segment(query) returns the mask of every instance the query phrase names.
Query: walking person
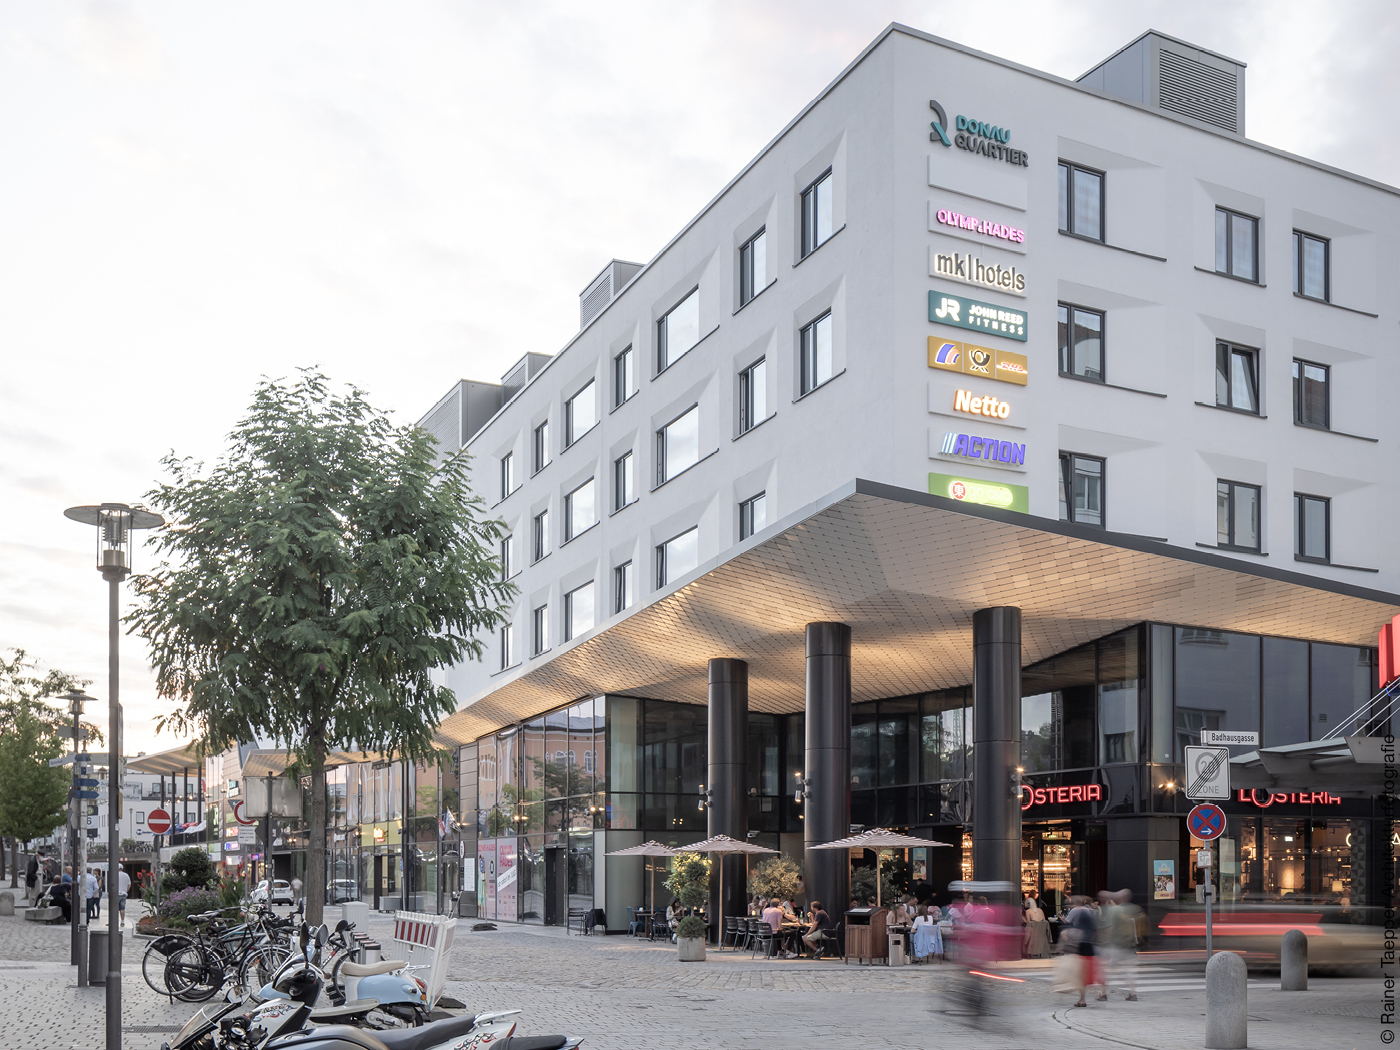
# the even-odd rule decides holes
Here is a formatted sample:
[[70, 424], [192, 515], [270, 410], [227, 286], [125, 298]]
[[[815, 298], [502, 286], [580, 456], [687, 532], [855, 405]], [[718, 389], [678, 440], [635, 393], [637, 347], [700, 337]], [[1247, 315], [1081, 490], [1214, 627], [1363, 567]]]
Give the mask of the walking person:
[[92, 922], [95, 918], [100, 919], [101, 888], [97, 876], [91, 868], [84, 873], [84, 879], [87, 901], [86, 910], [88, 921]]
[[125, 923], [125, 910], [131, 882], [130, 876], [123, 868], [119, 868], [117, 873], [118, 885], [118, 903], [120, 923], [124, 929]]
[[1024, 934], [1024, 952], [1026, 958], [1039, 959], [1049, 958], [1051, 945], [1048, 921], [1038, 899], [1033, 896], [1028, 898], [1024, 914], [1025, 929]]
[[1131, 903], [1131, 891], [1125, 889], [1115, 893], [1101, 892], [1102, 912], [1100, 930], [1105, 942], [1103, 955], [1104, 983], [1104, 995], [1100, 998], [1107, 998], [1111, 984], [1121, 982], [1126, 988], [1125, 1001], [1137, 1001], [1136, 978], [1139, 916], [1143, 914], [1141, 908]]
[[38, 883], [39, 866], [37, 854], [31, 854], [29, 860], [25, 876], [26, 898], [32, 907], [37, 900], [41, 889]]
[[1078, 999], [1074, 1007], [1087, 1007], [1085, 993], [1090, 984], [1097, 984], [1097, 975], [1095, 971], [1095, 938], [1097, 923], [1094, 911], [1086, 897], [1076, 896], [1071, 898], [1072, 907], [1066, 917], [1067, 933], [1071, 934], [1070, 940], [1080, 960], [1080, 971], [1078, 979]]

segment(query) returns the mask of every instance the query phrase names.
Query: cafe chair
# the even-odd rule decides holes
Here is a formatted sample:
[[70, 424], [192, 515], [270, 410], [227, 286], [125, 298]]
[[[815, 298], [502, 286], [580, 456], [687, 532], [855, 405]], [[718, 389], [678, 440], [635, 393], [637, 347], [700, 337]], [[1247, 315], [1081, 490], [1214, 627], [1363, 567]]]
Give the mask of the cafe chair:
[[730, 916], [725, 918], [725, 927], [719, 947], [723, 950], [727, 939], [729, 948], [737, 950], [738, 942], [740, 937], [739, 922], [739, 917]]
[[628, 936], [636, 936], [639, 929], [643, 929], [645, 925], [645, 921], [638, 916], [639, 909], [634, 907], [627, 907], [629, 925], [628, 932]]
[[844, 923], [838, 923], [833, 930], [824, 932], [818, 942], [815, 959], [819, 961], [823, 959], [827, 948], [831, 947], [834, 952], [839, 950], [839, 937]]
[[753, 946], [751, 952], [751, 958], [756, 951], [762, 949], [766, 958], [773, 956], [777, 935], [768, 922], [760, 919], [758, 923], [758, 927], [753, 939]]

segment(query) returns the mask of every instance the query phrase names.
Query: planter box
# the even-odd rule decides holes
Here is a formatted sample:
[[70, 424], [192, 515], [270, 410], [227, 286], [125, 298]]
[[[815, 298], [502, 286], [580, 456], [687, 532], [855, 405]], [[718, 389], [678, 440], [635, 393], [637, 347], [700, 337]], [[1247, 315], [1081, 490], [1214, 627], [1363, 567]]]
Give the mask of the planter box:
[[683, 962], [704, 961], [706, 948], [704, 938], [678, 938], [679, 960]]

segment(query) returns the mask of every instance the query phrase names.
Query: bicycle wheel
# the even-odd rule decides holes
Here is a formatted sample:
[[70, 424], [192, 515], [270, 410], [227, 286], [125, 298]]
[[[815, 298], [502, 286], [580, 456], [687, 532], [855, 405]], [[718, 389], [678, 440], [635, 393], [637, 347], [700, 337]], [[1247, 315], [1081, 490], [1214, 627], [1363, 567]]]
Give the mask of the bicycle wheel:
[[254, 992], [270, 982], [277, 969], [293, 955], [289, 947], [269, 944], [258, 947], [247, 954], [240, 965], [238, 977], [240, 984], [245, 988]]
[[150, 988], [163, 996], [168, 996], [173, 994], [166, 982], [165, 970], [170, 956], [179, 950], [194, 945], [194, 940], [180, 935], [168, 935], [157, 938], [150, 943], [143, 956], [141, 967], [143, 977]]
[[171, 955], [166, 965], [165, 980], [171, 994], [184, 1002], [201, 1002], [213, 997], [223, 985], [224, 979], [223, 971], [203, 946], [192, 944]]

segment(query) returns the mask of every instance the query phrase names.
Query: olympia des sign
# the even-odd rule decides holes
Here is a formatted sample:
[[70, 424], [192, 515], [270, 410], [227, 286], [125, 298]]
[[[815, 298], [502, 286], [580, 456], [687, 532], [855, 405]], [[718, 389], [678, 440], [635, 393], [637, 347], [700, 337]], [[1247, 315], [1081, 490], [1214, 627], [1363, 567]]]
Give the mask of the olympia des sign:
[[935, 215], [940, 224], [997, 238], [1022, 245], [1025, 241], [1025, 230], [987, 220], [965, 215], [948, 209], [939, 209]]

